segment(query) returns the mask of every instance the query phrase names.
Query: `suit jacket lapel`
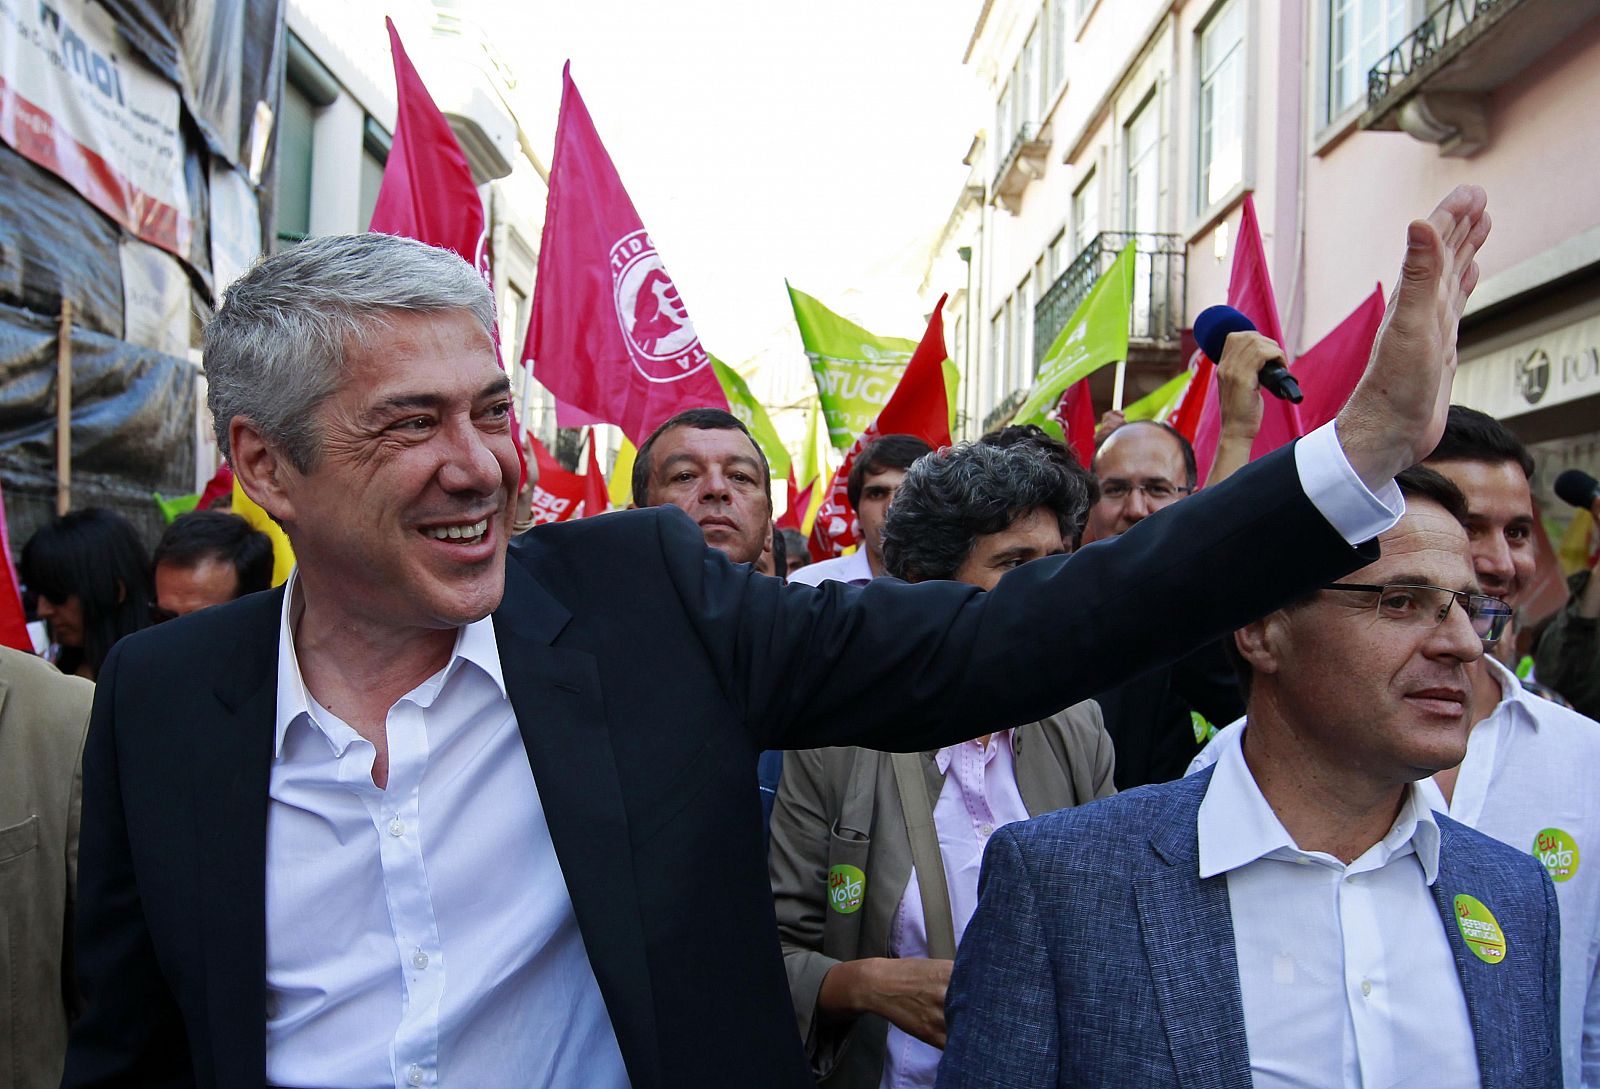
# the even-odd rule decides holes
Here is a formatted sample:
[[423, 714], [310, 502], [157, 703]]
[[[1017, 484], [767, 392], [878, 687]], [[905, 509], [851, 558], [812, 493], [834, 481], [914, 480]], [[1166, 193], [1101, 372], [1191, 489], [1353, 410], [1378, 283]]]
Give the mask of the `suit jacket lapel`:
[[194, 693], [199, 712], [171, 725], [191, 731], [193, 819], [195, 823], [201, 941], [204, 958], [209, 1035], [218, 1086], [260, 1085], [265, 1073], [266, 924], [265, 913], [266, 825], [276, 703], [277, 646], [283, 591], [238, 605], [237, 641], [220, 660], [228, 671], [217, 677], [212, 690]]
[[1015, 758], [1016, 780], [1020, 796], [1030, 816], [1038, 816], [1073, 804], [1076, 794], [1067, 772], [1055, 754], [1044, 732], [1044, 723], [1034, 723], [1018, 727], [1012, 734]]
[[493, 620], [508, 693], [515, 711], [542, 805], [580, 930], [635, 1089], [659, 1085], [659, 1056], [646, 945], [632, 863], [633, 852], [625, 806], [601, 694], [598, 664], [591, 653], [551, 645], [570, 619], [569, 612], [514, 559], [507, 566], [505, 597]]
[[1225, 875], [1202, 880], [1198, 876], [1197, 811], [1211, 776], [1195, 777], [1193, 789], [1178, 798], [1152, 835], [1150, 844], [1165, 865], [1150, 868], [1135, 884], [1139, 920], [1156, 996], [1179, 1086], [1191, 1089], [1249, 1089], [1251, 1083], [1238, 968]]

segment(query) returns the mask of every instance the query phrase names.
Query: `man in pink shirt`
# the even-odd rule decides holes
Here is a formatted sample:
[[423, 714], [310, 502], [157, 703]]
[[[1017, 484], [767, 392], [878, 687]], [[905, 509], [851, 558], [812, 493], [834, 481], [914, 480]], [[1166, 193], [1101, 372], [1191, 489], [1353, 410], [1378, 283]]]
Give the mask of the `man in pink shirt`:
[[[1096, 705], [1088, 700], [1039, 722], [906, 758], [854, 747], [788, 753], [773, 817], [769, 865], [791, 991], [808, 1054], [823, 1087], [932, 1087], [944, 1040], [944, 996], [955, 946], [975, 908], [982, 853], [997, 827], [1112, 793], [1112, 749]], [[1015, 446], [965, 445], [922, 458], [905, 475], [882, 533], [886, 573], [912, 581], [954, 579], [990, 590], [1007, 571], [1029, 560], [1067, 552], [1088, 506], [1087, 477], [1054, 441], [1042, 436]]]

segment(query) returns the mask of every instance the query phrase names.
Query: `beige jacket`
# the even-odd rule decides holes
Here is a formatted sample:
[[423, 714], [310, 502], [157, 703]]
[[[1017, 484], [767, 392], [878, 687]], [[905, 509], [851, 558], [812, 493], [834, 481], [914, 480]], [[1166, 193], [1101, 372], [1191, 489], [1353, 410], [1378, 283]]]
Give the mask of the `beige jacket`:
[[[787, 973], [800, 1031], [821, 1086], [827, 1089], [876, 1089], [881, 1079], [888, 1022], [867, 1014], [852, 1022], [822, 1023], [814, 1009], [824, 975], [839, 961], [888, 956], [890, 928], [912, 872], [910, 842], [889, 755], [855, 747], [787, 752], [772, 817], [769, 868]], [[1041, 721], [1012, 731], [1019, 793], [1031, 816], [1113, 795], [1113, 749], [1096, 702], [1084, 701]], [[829, 909], [826, 894], [830, 868], [851, 865], [866, 875], [863, 905], [848, 915]], [[932, 752], [921, 754], [932, 797], [938, 796], [942, 780]]]
[[82, 756], [94, 686], [81, 678], [63, 676], [51, 665], [35, 656], [0, 647], [0, 925], [0, 1049], [0, 1085], [20, 1089], [55, 1089], [61, 1080], [69, 1017], [76, 1008], [69, 940], [76, 879]]

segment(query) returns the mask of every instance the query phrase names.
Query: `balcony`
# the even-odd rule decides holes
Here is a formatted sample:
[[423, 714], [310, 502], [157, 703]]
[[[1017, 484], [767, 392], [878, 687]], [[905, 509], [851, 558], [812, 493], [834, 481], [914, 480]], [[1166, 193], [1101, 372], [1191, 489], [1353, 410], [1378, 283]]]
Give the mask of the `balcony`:
[[1030, 122], [1022, 125], [996, 174], [993, 185], [994, 200], [1013, 215], [1019, 214], [1023, 192], [1032, 181], [1042, 176], [1045, 170], [1050, 146], [1050, 130]]
[[1111, 231], [1098, 233], [1036, 304], [1034, 316], [1034, 342], [1035, 368], [1098, 278], [1106, 272], [1124, 248], [1132, 242], [1135, 247], [1134, 294], [1130, 332], [1130, 357], [1175, 354], [1179, 343], [1186, 270], [1186, 249], [1182, 235]]
[[1594, 4], [1569, 0], [1445, 0], [1432, 7], [1420, 24], [1369, 71], [1367, 109], [1359, 122], [1364, 129], [1406, 132], [1416, 138], [1439, 146], [1441, 156], [1470, 157], [1488, 142], [1488, 95], [1517, 76], [1600, 12]]

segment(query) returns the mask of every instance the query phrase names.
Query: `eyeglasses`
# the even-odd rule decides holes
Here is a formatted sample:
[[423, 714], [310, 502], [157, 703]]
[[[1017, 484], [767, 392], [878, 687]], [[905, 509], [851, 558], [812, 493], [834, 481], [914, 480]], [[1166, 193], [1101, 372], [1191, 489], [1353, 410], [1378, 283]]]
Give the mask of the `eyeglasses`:
[[1114, 479], [1100, 482], [1100, 494], [1103, 499], [1120, 500], [1125, 498], [1133, 491], [1141, 491], [1148, 500], [1159, 502], [1170, 500], [1178, 496], [1189, 494], [1193, 489], [1183, 486], [1175, 485], [1164, 480], [1155, 480], [1138, 483]]
[[1424, 584], [1394, 584], [1384, 585], [1339, 583], [1329, 585], [1324, 589], [1371, 593], [1376, 595], [1376, 612], [1381, 619], [1398, 621], [1412, 625], [1438, 627], [1448, 618], [1452, 605], [1459, 604], [1468, 617], [1474, 631], [1484, 643], [1494, 643], [1501, 637], [1513, 615], [1513, 608], [1501, 599]]

